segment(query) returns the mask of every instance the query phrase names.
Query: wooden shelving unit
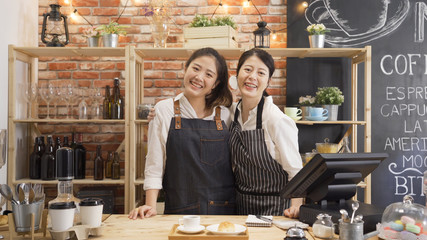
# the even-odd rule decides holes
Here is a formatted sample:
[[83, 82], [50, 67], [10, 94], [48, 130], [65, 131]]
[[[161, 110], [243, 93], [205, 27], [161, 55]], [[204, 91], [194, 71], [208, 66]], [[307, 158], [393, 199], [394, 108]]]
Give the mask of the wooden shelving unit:
[[[34, 182], [46, 184], [56, 184], [56, 181], [36, 181], [28, 179], [19, 169], [20, 164], [28, 164], [28, 160], [17, 158], [18, 144], [18, 138], [26, 143], [25, 150], [29, 151], [28, 145], [37, 133], [37, 123], [44, 123], [58, 124], [62, 123], [73, 124], [87, 123], [96, 124], [125, 124], [125, 139], [120, 147], [125, 148], [125, 175], [123, 179], [117, 180], [106, 180], [98, 181], [87, 179], [74, 181], [75, 184], [120, 184], [125, 186], [125, 213], [135, 207], [136, 195], [136, 187], [144, 185], [143, 172], [145, 161], [146, 148], [144, 141], [144, 132], [147, 127], [147, 120], [137, 120], [136, 106], [144, 102], [144, 59], [186, 60], [196, 49], [171, 48], [164, 49], [150, 48], [136, 48], [132, 46], [121, 48], [78, 48], [74, 47], [56, 48], [28, 48], [9, 46], [9, 119], [8, 126], [9, 130], [8, 161], [8, 184], [15, 184], [26, 182]], [[125, 92], [125, 120], [62, 120], [28, 119], [17, 117], [16, 106], [16, 91], [18, 79], [16, 78], [15, 67], [17, 62], [22, 62], [28, 65], [27, 81], [37, 82], [37, 63], [39, 57], [72, 57], [76, 59], [88, 57], [117, 57], [125, 61], [125, 79], [126, 83]], [[264, 49], [277, 58], [315, 58], [326, 57], [347, 58], [351, 59], [351, 69], [352, 73], [351, 84], [351, 119], [336, 121], [297, 121], [297, 124], [306, 125], [343, 124], [352, 126], [352, 151], [357, 151], [357, 126], [364, 126], [364, 152], [371, 152], [371, 48], [368, 46], [364, 48], [325, 48], [321, 49], [303, 48]], [[246, 49], [217, 49], [226, 59], [236, 60]], [[357, 69], [359, 63], [364, 63], [365, 72], [363, 78], [365, 88], [359, 93], [357, 87], [358, 78]], [[358, 96], [364, 96], [364, 116], [361, 120], [357, 114], [358, 104]], [[370, 190], [370, 177], [361, 186], [366, 184], [365, 193], [365, 202], [370, 202], [371, 195]], [[18, 128], [23, 131], [24, 135], [20, 136], [16, 133]]]

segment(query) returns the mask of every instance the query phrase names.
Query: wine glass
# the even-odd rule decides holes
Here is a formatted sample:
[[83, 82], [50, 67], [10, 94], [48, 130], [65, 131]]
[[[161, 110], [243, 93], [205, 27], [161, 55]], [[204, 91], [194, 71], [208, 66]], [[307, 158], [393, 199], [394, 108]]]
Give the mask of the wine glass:
[[[70, 117], [70, 112], [69, 110], [70, 106], [70, 102], [71, 104], [74, 96], [74, 91], [75, 93], [74, 87], [70, 84], [69, 84], [61, 87], [61, 89], [62, 95], [66, 102], [66, 108], [67, 113], [66, 118], [69, 119]], [[72, 115], [72, 110], [71, 113]]]
[[46, 119], [50, 119], [50, 103], [54, 96], [54, 88], [52, 84], [43, 84], [39, 90], [41, 98], [46, 102], [47, 106], [47, 114]]
[[35, 83], [28, 84], [24, 83], [22, 83], [21, 88], [25, 90], [25, 94], [24, 95], [25, 99], [28, 104], [27, 113], [27, 117], [31, 119], [32, 118], [31, 113], [31, 105], [37, 98], [37, 91], [38, 93], [37, 87]]
[[54, 118], [58, 118], [59, 116], [58, 105], [63, 99], [62, 91], [61, 91], [60, 87], [54, 87], [53, 89], [53, 93], [54, 109], [54, 114], [55, 112]]
[[101, 106], [102, 94], [100, 88], [92, 88], [91, 91], [91, 95], [90, 95], [92, 99], [91, 100], [92, 104], [91, 105], [91, 111], [92, 119], [101, 119], [102, 117], [102, 111]]
[[86, 103], [86, 99], [88, 92], [87, 88], [82, 88], [78, 91], [80, 91], [80, 97], [81, 97], [80, 101], [78, 105], [78, 109], [79, 119], [88, 119], [88, 104]]

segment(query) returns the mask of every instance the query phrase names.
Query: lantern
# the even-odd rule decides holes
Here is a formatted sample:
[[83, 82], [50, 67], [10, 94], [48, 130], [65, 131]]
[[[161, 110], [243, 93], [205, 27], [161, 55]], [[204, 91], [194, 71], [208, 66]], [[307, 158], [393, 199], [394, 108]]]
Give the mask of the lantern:
[[42, 42], [46, 44], [46, 46], [51, 47], [63, 47], [69, 43], [69, 36], [67, 22], [67, 17], [60, 12], [59, 9], [61, 6], [57, 4], [50, 4], [51, 10], [49, 13], [43, 13], [43, 21], [41, 37]]
[[265, 21], [261, 21], [257, 23], [258, 27], [253, 33], [254, 35], [254, 47], [257, 48], [269, 48], [270, 46], [270, 30], [266, 28], [267, 24]]

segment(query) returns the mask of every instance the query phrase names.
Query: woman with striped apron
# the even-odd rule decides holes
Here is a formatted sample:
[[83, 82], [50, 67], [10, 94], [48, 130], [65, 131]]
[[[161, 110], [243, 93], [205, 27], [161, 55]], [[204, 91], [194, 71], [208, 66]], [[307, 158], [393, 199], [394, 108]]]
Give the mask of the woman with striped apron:
[[280, 191], [284, 188], [290, 177], [294, 176], [302, 167], [302, 163], [298, 149], [298, 131], [294, 121], [285, 115], [273, 102], [271, 98], [265, 92], [274, 70], [274, 61], [270, 54], [260, 49], [253, 49], [246, 52], [240, 57], [237, 69], [237, 79], [242, 98], [235, 107], [234, 119], [230, 128], [230, 147], [232, 155], [233, 167], [236, 184], [236, 194], [237, 214], [272, 215], [285, 215], [289, 217], [297, 217], [302, 200], [298, 199], [287, 200], [280, 197]]

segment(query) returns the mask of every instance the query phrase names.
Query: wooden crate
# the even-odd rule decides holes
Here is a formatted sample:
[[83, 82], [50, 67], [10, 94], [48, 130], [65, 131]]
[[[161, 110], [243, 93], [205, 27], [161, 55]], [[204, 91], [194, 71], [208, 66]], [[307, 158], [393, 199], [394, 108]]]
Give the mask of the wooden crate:
[[[193, 234], [189, 234], [181, 233], [181, 232], [177, 230], [178, 224], [174, 224], [168, 236], [168, 240], [248, 240], [249, 238], [249, 234], [248, 229], [246, 226], [246, 231], [243, 233], [239, 235], [215, 235], [206, 230], [203, 231], [199, 233]], [[203, 224], [205, 227], [208, 226]]]
[[184, 28], [184, 38], [185, 40], [184, 47], [189, 48], [214, 47], [219, 48], [237, 48], [238, 44], [236, 41], [237, 37], [237, 33], [235, 29], [234, 29], [229, 26], [215, 26], [211, 27]]

